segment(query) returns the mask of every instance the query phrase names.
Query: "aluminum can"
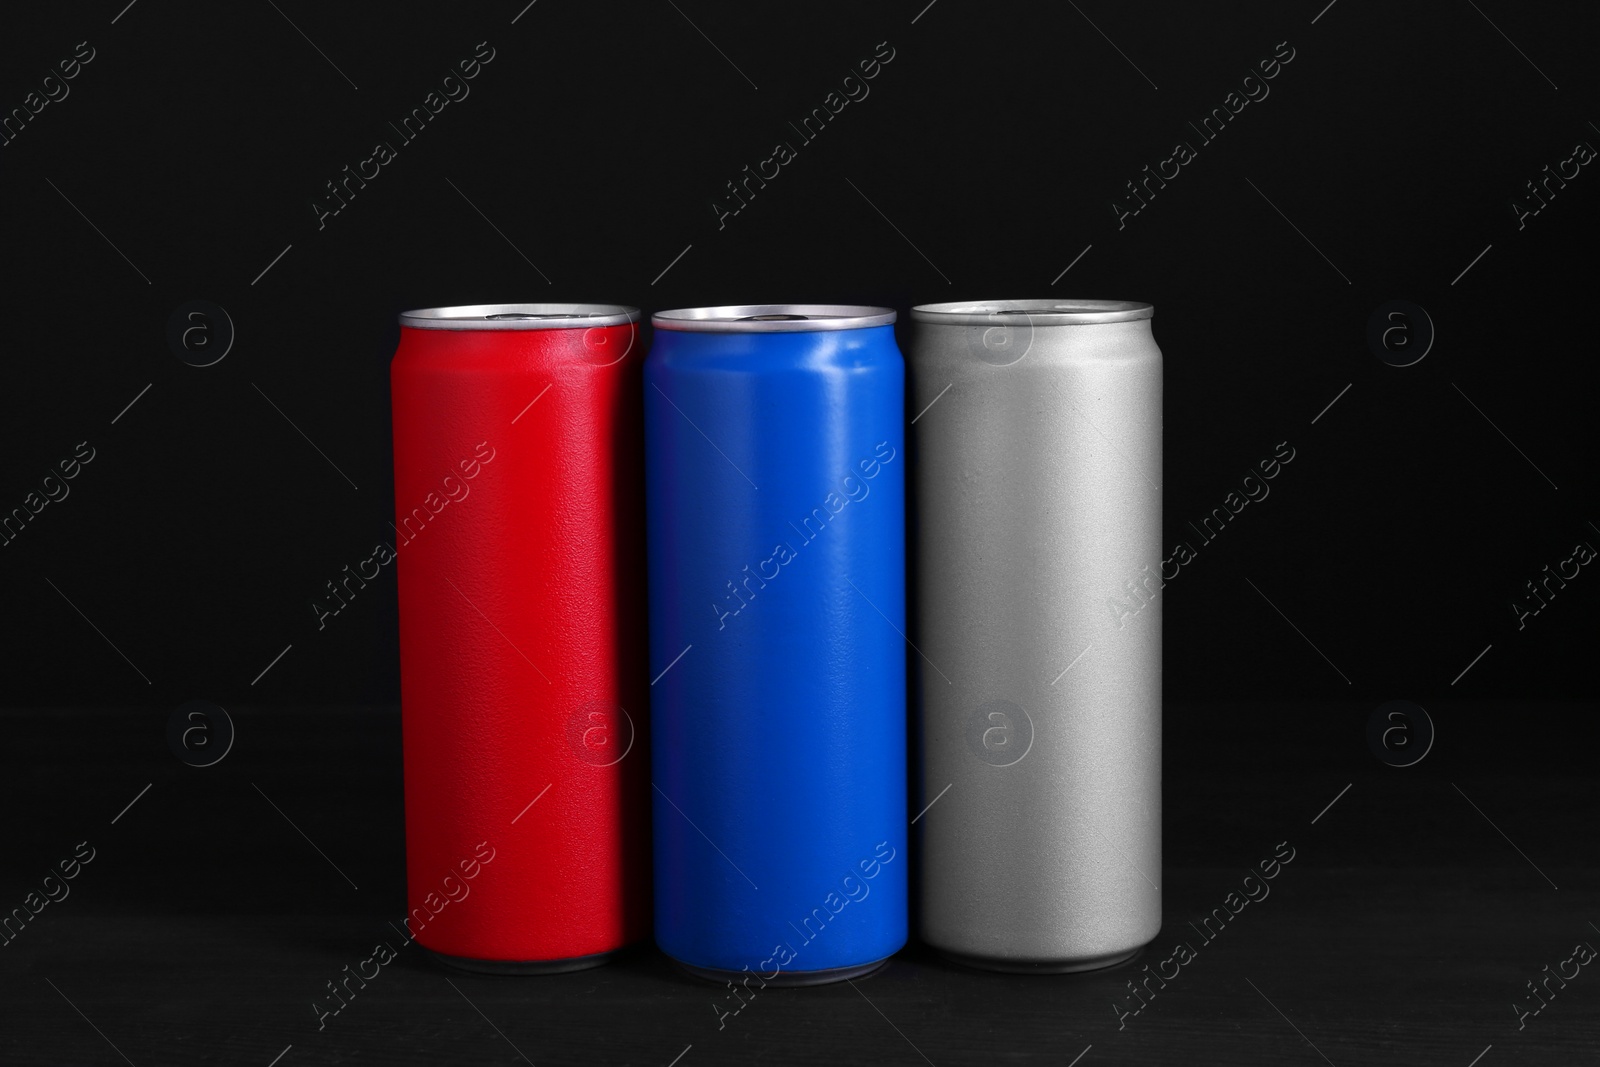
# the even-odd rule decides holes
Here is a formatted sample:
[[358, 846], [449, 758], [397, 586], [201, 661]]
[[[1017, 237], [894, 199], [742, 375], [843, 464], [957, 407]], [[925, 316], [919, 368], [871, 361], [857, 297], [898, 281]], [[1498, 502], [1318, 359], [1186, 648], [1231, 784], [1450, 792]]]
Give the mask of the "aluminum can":
[[906, 942], [907, 920], [904, 364], [894, 340], [891, 309], [832, 305], [757, 305], [658, 312], [644, 383], [647, 478], [657, 943], [690, 973], [743, 986], [723, 996], [732, 1013], [765, 984], [811, 984], [854, 977], [877, 968]]
[[643, 461], [639, 384], [643, 359], [638, 310], [617, 304], [504, 304], [417, 310], [401, 315], [401, 340], [391, 366], [396, 506], [394, 554], [398, 579], [409, 936], [447, 963], [484, 972], [532, 973], [589, 967], [649, 933], [648, 675], [644, 612]]
[[919, 929], [922, 940], [956, 960], [995, 970], [1058, 972], [1106, 967], [1130, 957], [1156, 936], [1161, 924], [1161, 601], [1162, 360], [1151, 331], [1152, 305], [1123, 301], [1007, 300], [916, 306], [908, 356], [912, 551], [915, 730], [921, 759], [916, 782]]

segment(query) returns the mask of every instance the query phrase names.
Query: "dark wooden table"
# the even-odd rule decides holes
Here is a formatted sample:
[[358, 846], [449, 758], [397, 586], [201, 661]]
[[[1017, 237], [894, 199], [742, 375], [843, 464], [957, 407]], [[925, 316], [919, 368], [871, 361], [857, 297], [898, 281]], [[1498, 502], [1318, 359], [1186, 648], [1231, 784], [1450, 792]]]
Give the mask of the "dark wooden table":
[[[546, 1064], [877, 1063], [1226, 1064], [1565, 1065], [1600, 1060], [1600, 967], [1569, 962], [1580, 942], [1600, 947], [1593, 753], [1570, 730], [1584, 708], [1466, 704], [1429, 708], [1440, 734], [1427, 759], [1407, 769], [1384, 766], [1365, 747], [1366, 704], [1168, 705], [1164, 930], [1139, 960], [1087, 976], [1021, 977], [964, 970], [913, 944], [882, 972], [852, 984], [765, 992], [723, 1019], [725, 989], [682, 976], [650, 946], [602, 970], [516, 980], [465, 976], [434, 967], [395, 933], [404, 909], [398, 716], [393, 709], [231, 709], [238, 735], [226, 759], [206, 769], [183, 765], [166, 747], [167, 709], [6, 712], [6, 859], [0, 879], [0, 909], [19, 908], [59, 862], [92, 848], [64, 898], [47, 904], [0, 947], [0, 1064], [30, 1064]], [[1282, 841], [1295, 851], [1264, 899], [1245, 905], [1210, 942], [1195, 928]], [[385, 940], [399, 952], [338, 1014], [320, 1018], [313, 1003]], [[1195, 955], [1139, 1009], [1129, 985], [1157, 969], [1182, 941]], [[1515, 1005], [1537, 1006], [1527, 984], [1561, 970], [1574, 977], [1548, 980], [1543, 1009], [1519, 1019]]]

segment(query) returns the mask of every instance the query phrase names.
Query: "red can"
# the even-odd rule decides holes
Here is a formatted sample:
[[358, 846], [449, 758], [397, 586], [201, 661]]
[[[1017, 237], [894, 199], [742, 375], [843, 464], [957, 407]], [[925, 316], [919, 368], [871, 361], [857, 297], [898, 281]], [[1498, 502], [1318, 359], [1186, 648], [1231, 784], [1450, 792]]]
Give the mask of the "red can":
[[391, 367], [410, 937], [446, 962], [471, 970], [524, 974], [590, 967], [650, 933], [650, 862], [642, 399], [638, 310], [617, 305], [518, 304], [426, 309], [401, 314], [401, 340]]

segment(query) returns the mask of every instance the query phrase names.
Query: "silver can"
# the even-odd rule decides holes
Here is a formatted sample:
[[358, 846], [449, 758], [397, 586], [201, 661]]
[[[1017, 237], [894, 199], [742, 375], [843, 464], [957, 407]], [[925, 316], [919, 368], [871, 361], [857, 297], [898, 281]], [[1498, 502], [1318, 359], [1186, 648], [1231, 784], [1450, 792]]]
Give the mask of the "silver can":
[[912, 592], [920, 775], [917, 784], [920, 932], [925, 943], [962, 962], [998, 971], [1063, 972], [1108, 966], [1129, 958], [1156, 936], [1161, 924], [1161, 590], [1162, 360], [1151, 330], [1152, 305], [1136, 302], [1025, 300], [934, 304], [913, 308], [908, 368]]

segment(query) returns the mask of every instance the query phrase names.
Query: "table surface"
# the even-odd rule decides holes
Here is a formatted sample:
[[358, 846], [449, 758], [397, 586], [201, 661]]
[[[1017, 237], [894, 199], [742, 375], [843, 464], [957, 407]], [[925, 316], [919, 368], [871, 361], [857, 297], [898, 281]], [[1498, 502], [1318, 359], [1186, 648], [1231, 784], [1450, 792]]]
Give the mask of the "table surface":
[[[166, 748], [166, 708], [0, 712], [11, 745], [1, 906], [9, 911], [85, 840], [94, 851], [63, 899], [49, 904], [0, 950], [6, 1024], [0, 1027], [0, 1064], [489, 1064], [930, 1063], [1441, 1064], [1570, 1064], [1600, 1059], [1600, 975], [1570, 961], [1579, 942], [1600, 947], [1591, 748], [1552, 744], [1549, 727], [1584, 713], [1575, 708], [1462, 705], [1429, 709], [1440, 731], [1434, 752], [1413, 768], [1386, 767], [1364, 749], [1365, 706], [1335, 704], [1167, 706], [1164, 929], [1144, 956], [1118, 968], [1079, 976], [1013, 976], [963, 969], [913, 943], [881, 972], [850, 984], [764, 991], [724, 1020], [723, 988], [683, 976], [649, 946], [602, 968], [558, 976], [486, 978], [442, 970], [408, 946], [322, 1027], [312, 1006], [332, 980], [395, 935], [404, 907], [399, 725], [395, 709], [234, 709], [235, 747], [212, 768], [186, 767]], [[1296, 859], [1209, 944], [1191, 928], [1284, 840]], [[1186, 940], [1196, 954], [1137, 1014], [1127, 984]], [[1519, 1020], [1515, 1005], [1536, 1006], [1527, 984], [1560, 969], [1577, 976], [1548, 982], [1544, 1008]]]

